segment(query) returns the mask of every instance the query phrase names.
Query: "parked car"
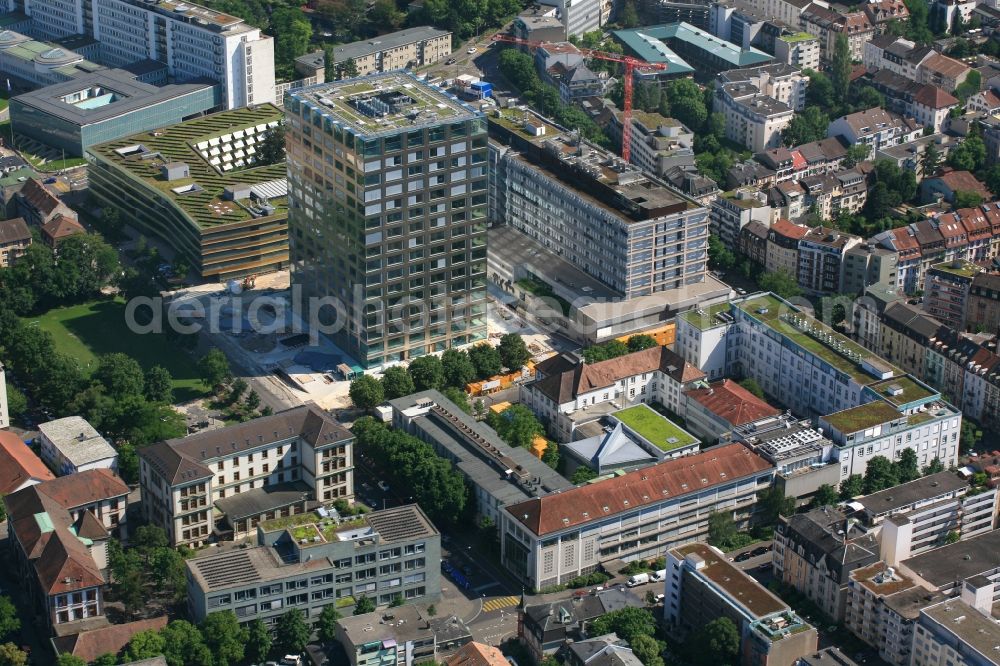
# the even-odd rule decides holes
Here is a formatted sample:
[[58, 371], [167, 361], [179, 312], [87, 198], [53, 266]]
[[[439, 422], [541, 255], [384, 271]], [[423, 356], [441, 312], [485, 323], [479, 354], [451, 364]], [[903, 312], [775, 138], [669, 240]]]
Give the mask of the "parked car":
[[751, 553], [752, 556], [757, 557], [765, 554], [771, 551], [771, 548], [768, 546], [761, 546], [752, 550]]
[[456, 60], [455, 58], [450, 58], [445, 61], [445, 65], [451, 65], [455, 64]]
[[648, 583], [650, 580], [650, 575], [647, 573], [641, 573], [629, 577], [626, 583], [627, 587], [632, 587]]
[[473, 46], [467, 49], [467, 54], [474, 54], [478, 51], [477, 47]]
[[748, 550], [737, 555], [734, 559], [735, 562], [744, 562], [752, 558], [753, 556]]

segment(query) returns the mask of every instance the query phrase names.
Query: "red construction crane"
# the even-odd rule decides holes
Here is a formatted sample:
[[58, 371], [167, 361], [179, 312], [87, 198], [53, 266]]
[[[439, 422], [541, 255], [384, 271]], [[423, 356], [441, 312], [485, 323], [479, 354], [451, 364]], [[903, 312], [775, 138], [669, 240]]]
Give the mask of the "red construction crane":
[[554, 53], [578, 53], [587, 57], [620, 63], [624, 65], [624, 83], [622, 157], [626, 162], [630, 162], [630, 149], [633, 85], [633, 73], [634, 69], [647, 70], [666, 70], [668, 66], [664, 63], [650, 63], [641, 59], [626, 55], [579, 47], [567, 42], [537, 42], [518, 38], [502, 34], [496, 34], [491, 38], [495, 41], [505, 42], [533, 48], [543, 47], [547, 50]]

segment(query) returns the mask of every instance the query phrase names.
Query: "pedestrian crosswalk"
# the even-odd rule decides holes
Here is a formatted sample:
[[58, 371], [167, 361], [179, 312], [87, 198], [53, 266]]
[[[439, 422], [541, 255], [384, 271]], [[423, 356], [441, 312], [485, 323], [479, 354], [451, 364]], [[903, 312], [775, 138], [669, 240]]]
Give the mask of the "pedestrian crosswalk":
[[520, 598], [517, 596], [506, 596], [502, 597], [494, 598], [484, 602], [482, 608], [483, 612], [490, 612], [518, 605]]

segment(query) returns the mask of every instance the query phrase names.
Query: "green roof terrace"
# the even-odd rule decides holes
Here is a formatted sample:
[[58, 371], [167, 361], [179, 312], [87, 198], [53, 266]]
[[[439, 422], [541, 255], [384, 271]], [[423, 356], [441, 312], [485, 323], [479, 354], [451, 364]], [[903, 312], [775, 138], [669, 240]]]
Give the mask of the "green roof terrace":
[[719, 317], [720, 313], [728, 314], [731, 310], [729, 301], [712, 305], [706, 308], [698, 308], [686, 311], [682, 313], [678, 316], [691, 325], [702, 331], [717, 327], [729, 322]]
[[799, 32], [794, 34], [781, 36], [776, 39], [789, 43], [797, 43], [814, 40], [818, 40], [819, 38], [807, 32]]
[[444, 122], [457, 122], [482, 117], [481, 113], [438, 87], [428, 84], [405, 71], [393, 71], [364, 77], [323, 83], [289, 92], [286, 107], [294, 114], [299, 104], [305, 105], [331, 118], [334, 123], [339, 124], [363, 137], [367, 137]]
[[[782, 336], [850, 377], [860, 385], [867, 386], [881, 380], [874, 372], [889, 373], [897, 377], [903, 374], [900, 369], [875, 356], [869, 351], [773, 294], [754, 295], [732, 305], [749, 317], [760, 322]], [[863, 364], [868, 365], [872, 370], [866, 369]]]
[[[249, 220], [260, 215], [243, 202], [224, 198], [226, 188], [261, 185], [283, 180], [287, 177], [285, 163], [257, 166], [251, 165], [224, 171], [213, 166], [206, 157], [211, 149], [200, 150], [196, 145], [216, 141], [221, 137], [231, 136], [253, 130], [258, 141], [261, 136], [259, 129], [281, 121], [283, 112], [275, 106], [267, 104], [218, 113], [91, 147], [88, 151], [99, 159], [127, 172], [129, 176], [160, 192], [179, 209], [200, 229]], [[187, 177], [166, 180], [162, 168], [169, 163], [184, 163], [190, 172]], [[266, 217], [287, 215], [287, 198], [282, 194], [268, 200], [275, 210]]]
[[898, 407], [902, 407], [916, 403], [926, 402], [938, 398], [940, 394], [908, 375], [904, 375], [884, 380], [871, 385], [869, 388], [883, 399]]
[[640, 436], [661, 450], [669, 451], [701, 443], [698, 439], [665, 417], [644, 404], [639, 404], [614, 413], [611, 415]]
[[308, 512], [261, 522], [259, 526], [263, 532], [282, 531], [287, 531], [292, 539], [301, 546], [306, 547], [339, 540], [349, 540], [353, 533], [359, 530], [371, 530], [364, 516], [338, 521], [333, 518], [324, 518], [314, 512]]
[[844, 434], [854, 433], [901, 418], [901, 413], [891, 405], [882, 401], [874, 401], [822, 417], [831, 427]]
[[971, 262], [964, 260], [953, 260], [955, 261], [943, 262], [930, 266], [931, 270], [947, 273], [962, 278], [972, 278], [984, 269]]

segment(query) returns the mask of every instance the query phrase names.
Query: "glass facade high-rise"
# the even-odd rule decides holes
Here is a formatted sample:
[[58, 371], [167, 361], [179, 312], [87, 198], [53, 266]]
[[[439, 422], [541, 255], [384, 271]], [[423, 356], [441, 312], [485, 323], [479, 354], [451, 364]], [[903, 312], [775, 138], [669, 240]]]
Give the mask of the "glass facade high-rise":
[[293, 285], [301, 287], [303, 316], [338, 329], [333, 334], [334, 342], [368, 368], [486, 339], [487, 130], [484, 114], [406, 72], [390, 72], [289, 91], [285, 102], [290, 213], [289, 218]]

